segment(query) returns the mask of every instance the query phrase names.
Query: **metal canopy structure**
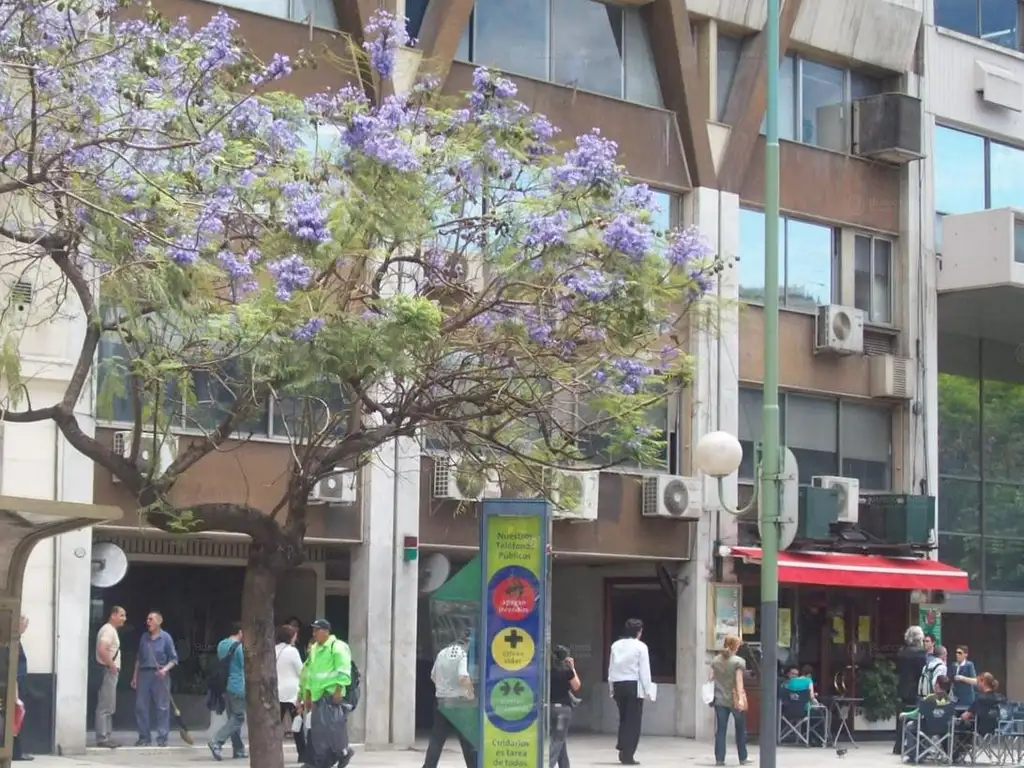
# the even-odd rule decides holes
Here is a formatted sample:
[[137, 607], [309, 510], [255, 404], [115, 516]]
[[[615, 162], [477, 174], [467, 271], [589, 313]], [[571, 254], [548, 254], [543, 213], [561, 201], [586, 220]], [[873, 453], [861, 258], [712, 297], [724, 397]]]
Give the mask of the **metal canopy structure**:
[[0, 495], [0, 709], [0, 768], [9, 768], [12, 756], [16, 693], [18, 650], [20, 638], [21, 596], [27, 560], [35, 546], [46, 539], [91, 526], [121, 519], [123, 512], [117, 507], [4, 496]]

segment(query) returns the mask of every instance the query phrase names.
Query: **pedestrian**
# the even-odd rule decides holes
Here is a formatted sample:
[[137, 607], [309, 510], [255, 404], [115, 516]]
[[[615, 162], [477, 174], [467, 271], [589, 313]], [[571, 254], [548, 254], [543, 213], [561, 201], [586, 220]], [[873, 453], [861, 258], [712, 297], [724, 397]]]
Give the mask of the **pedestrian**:
[[234, 622], [231, 628], [231, 634], [220, 641], [217, 647], [218, 664], [222, 665], [225, 683], [224, 698], [226, 719], [208, 745], [213, 758], [218, 761], [223, 760], [222, 747], [230, 739], [234, 759], [244, 759], [248, 757], [241, 736], [241, 730], [244, 724], [246, 711], [243, 630], [240, 622]]
[[551, 708], [550, 768], [571, 768], [567, 751], [567, 739], [574, 708], [579, 701], [576, 695], [581, 689], [581, 682], [576, 671], [574, 661], [567, 647], [559, 645], [552, 650], [553, 665], [551, 670], [549, 699]]
[[958, 707], [969, 707], [973, 704], [976, 694], [976, 688], [978, 675], [973, 661], [968, 658], [969, 650], [968, 645], [958, 645], [955, 652], [956, 656], [952, 670], [953, 688], [953, 694]]
[[141, 638], [131, 685], [136, 691], [135, 713], [138, 736], [135, 747], [151, 746], [150, 711], [151, 706], [156, 716], [157, 747], [166, 747], [170, 729], [170, 672], [179, 662], [174, 642], [170, 635], [162, 629], [163, 615], [154, 610], [146, 618], [146, 631]]
[[945, 647], [941, 645], [934, 645], [932, 655], [926, 657], [926, 662], [921, 672], [918, 688], [918, 698], [923, 698], [935, 692], [935, 681], [940, 677], [947, 677], [947, 652]]
[[454, 733], [458, 738], [467, 768], [477, 768], [477, 750], [444, 713], [459, 708], [467, 708], [475, 696], [473, 683], [469, 673], [468, 661], [469, 631], [463, 631], [454, 641], [443, 648], [436, 656], [430, 676], [435, 688], [435, 704], [430, 738], [422, 768], [437, 768], [444, 747], [450, 735]]
[[715, 737], [714, 746], [716, 766], [725, 766], [727, 732], [730, 714], [734, 722], [736, 748], [740, 765], [749, 764], [747, 748], [746, 723], [747, 700], [743, 676], [746, 669], [746, 661], [736, 654], [743, 642], [737, 635], [727, 635], [724, 640], [722, 649], [712, 662], [710, 679], [714, 682]]
[[[302, 623], [298, 617], [293, 616], [286, 621], [285, 624], [292, 627], [295, 633], [295, 640], [293, 644], [304, 662], [305, 659], [304, 651], [302, 644]], [[305, 650], [308, 651], [308, 646]], [[310, 645], [313, 644], [311, 640]]]
[[278, 628], [276, 639], [276, 666], [281, 717], [293, 735], [299, 762], [304, 764], [306, 751], [303, 729], [303, 708], [299, 696], [300, 680], [303, 664], [297, 647], [298, 635], [294, 627], [289, 624], [285, 624]]
[[[920, 626], [913, 625], [907, 629], [904, 636], [904, 646], [897, 654], [897, 694], [901, 702], [901, 712], [906, 713], [915, 710], [918, 699], [918, 691], [923, 669], [927, 663], [928, 657], [925, 647], [926, 636]], [[897, 718], [896, 738], [892, 752], [897, 755], [902, 753], [904, 722], [906, 718], [901, 716]]]
[[640, 619], [630, 618], [625, 623], [625, 636], [612, 644], [610, 651], [608, 678], [610, 693], [618, 708], [619, 718], [618, 736], [616, 746], [620, 763], [627, 765], [637, 765], [635, 754], [641, 733], [644, 698], [653, 698], [653, 690], [648, 647], [641, 639], [643, 632], [643, 623]]
[[110, 609], [107, 622], [99, 630], [96, 637], [95, 652], [95, 659], [100, 668], [101, 681], [98, 690], [95, 714], [95, 727], [96, 743], [98, 747], [115, 748], [120, 745], [112, 739], [113, 716], [116, 710], [117, 687], [121, 668], [121, 660], [119, 630], [126, 622], [126, 612], [123, 607], [116, 605]]
[[307, 763], [317, 768], [330, 768], [336, 763], [342, 768], [350, 761], [353, 753], [349, 746], [347, 728], [347, 711], [344, 705], [344, 697], [347, 689], [352, 683], [352, 668], [351, 651], [348, 644], [333, 635], [330, 623], [325, 619], [317, 619], [312, 624], [314, 642], [305, 663], [302, 694], [304, 705], [311, 713], [310, 739], [307, 743]]
[[935, 656], [935, 649], [937, 644], [935, 635], [931, 633], [925, 633], [924, 636], [923, 645], [927, 659], [930, 660]]
[[[28, 667], [27, 662], [27, 656], [24, 649], [24, 638], [29, 625], [29, 619], [23, 614], [20, 618], [20, 633], [18, 643], [18, 660], [16, 681], [17, 683], [14, 700], [20, 699], [24, 690]], [[27, 754], [23, 750], [20, 732], [14, 737], [12, 747], [12, 761], [34, 761], [34, 756]], [[2, 716], [2, 707], [0, 707], [0, 716]], [[25, 727], [22, 723], [22, 732]]]

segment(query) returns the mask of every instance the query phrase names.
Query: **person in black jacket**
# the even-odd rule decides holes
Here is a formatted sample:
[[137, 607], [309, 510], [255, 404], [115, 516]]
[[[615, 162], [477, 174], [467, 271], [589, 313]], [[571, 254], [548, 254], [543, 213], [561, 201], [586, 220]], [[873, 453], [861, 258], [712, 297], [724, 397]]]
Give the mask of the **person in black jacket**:
[[[21, 698], [25, 690], [24, 686], [27, 675], [27, 658], [24, 648], [24, 636], [27, 630], [29, 622], [27, 617], [23, 615], [20, 620], [20, 635], [18, 645], [17, 692], [16, 698]], [[12, 748], [12, 761], [30, 761], [35, 758], [31, 755], [24, 753], [20, 735], [14, 737]]]
[[[897, 695], [901, 701], [903, 713], [915, 710], [918, 700], [918, 687], [922, 671], [927, 661], [927, 655], [924, 646], [924, 633], [920, 626], [908, 627], [904, 637], [905, 646], [898, 652], [897, 663]], [[901, 754], [904, 718], [897, 718], [896, 740], [893, 749], [893, 754]]]

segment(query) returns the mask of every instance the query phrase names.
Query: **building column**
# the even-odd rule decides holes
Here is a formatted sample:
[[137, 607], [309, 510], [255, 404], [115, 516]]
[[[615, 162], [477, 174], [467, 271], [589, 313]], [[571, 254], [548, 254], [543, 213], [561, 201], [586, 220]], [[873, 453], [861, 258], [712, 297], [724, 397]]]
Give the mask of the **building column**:
[[1024, 698], [1024, 616], [1007, 616], [1006, 621], [1006, 662], [1007, 678], [1004, 682], [1004, 688], [1001, 692], [1011, 701], [1018, 701]]
[[[688, 196], [686, 223], [697, 225], [727, 266], [718, 280], [718, 293], [704, 303], [713, 318], [692, 324], [689, 349], [696, 362], [694, 377], [689, 393], [688, 433], [683, 471], [694, 476], [699, 473], [692, 460], [694, 446], [705, 433], [720, 430], [736, 435], [738, 429], [739, 325], [737, 264], [739, 196], [699, 187]], [[690, 561], [681, 565], [677, 614], [678, 630], [676, 731], [680, 735], [703, 740], [711, 737], [713, 730], [712, 711], [701, 699], [701, 686], [707, 679], [712, 654], [708, 650], [707, 621], [708, 584], [715, 580], [715, 542], [736, 543], [736, 526], [733, 516], [719, 511], [717, 481], [704, 477], [704, 516], [692, 527], [695, 538]], [[723, 503], [734, 509], [737, 502], [737, 482], [735, 475], [725, 481]]]
[[[55, 706], [54, 740], [56, 753], [62, 755], [81, 755], [86, 749], [88, 683], [93, 643], [90, 631], [92, 529], [86, 528], [57, 537], [55, 542], [54, 595], [56, 630], [54, 634]], [[57, 442], [57, 499], [66, 502], [93, 503], [94, 466], [91, 460], [76, 450], [61, 435]], [[95, 435], [95, 422], [92, 416], [78, 413], [80, 428], [90, 436]]]
[[350, 644], [364, 679], [362, 703], [353, 716], [352, 739], [373, 748], [390, 745], [411, 746], [415, 737], [415, 677], [418, 585], [417, 562], [405, 563], [402, 554], [404, 536], [418, 536], [419, 504], [419, 449], [415, 440], [401, 439], [381, 446], [361, 472], [360, 495], [363, 541], [353, 552], [350, 582]]

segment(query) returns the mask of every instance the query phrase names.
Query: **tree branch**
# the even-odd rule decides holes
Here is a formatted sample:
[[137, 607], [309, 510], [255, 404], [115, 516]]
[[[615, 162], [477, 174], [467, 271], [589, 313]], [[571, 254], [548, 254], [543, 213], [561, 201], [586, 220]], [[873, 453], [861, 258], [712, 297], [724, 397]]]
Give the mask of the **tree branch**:
[[256, 508], [247, 505], [226, 503], [203, 503], [181, 508], [169, 507], [155, 507], [145, 512], [146, 521], [155, 527], [169, 533], [198, 533], [215, 531], [241, 534], [250, 536], [254, 540], [264, 542], [273, 541], [280, 538], [282, 534], [281, 529], [273, 519]]
[[53, 419], [64, 436], [73, 448], [90, 459], [95, 463], [111, 472], [118, 477], [126, 488], [138, 497], [144, 489], [144, 479], [138, 467], [82, 431], [72, 408], [62, 404], [54, 407]]

